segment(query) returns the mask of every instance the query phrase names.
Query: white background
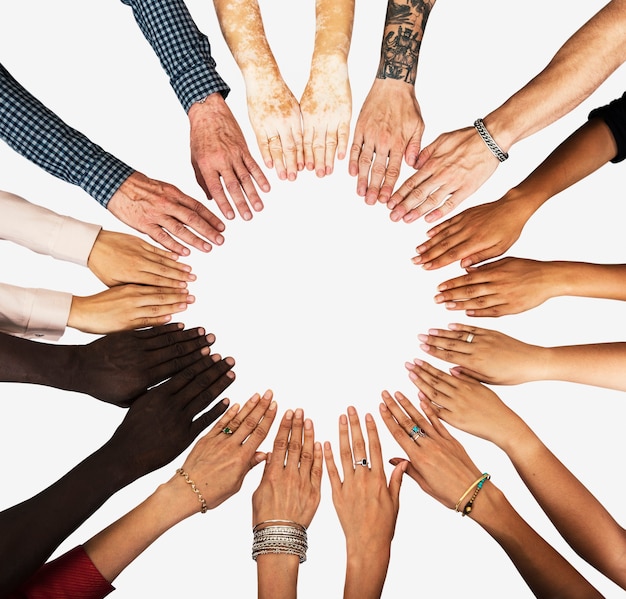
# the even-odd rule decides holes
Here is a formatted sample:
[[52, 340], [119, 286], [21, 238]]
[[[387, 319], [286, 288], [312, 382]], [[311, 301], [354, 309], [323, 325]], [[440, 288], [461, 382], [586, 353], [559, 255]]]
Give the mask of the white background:
[[[416, 335], [430, 328], [470, 320], [433, 303], [437, 284], [462, 272], [456, 264], [428, 274], [409, 262], [428, 227], [422, 220], [410, 225], [391, 223], [386, 207], [367, 207], [358, 196], [344, 160], [333, 175], [320, 180], [305, 171], [292, 184], [267, 173], [273, 189], [263, 197], [267, 208], [250, 222], [228, 222], [225, 245], [204, 256], [195, 250], [188, 259], [199, 279], [191, 288], [198, 300], [180, 319], [188, 326], [203, 326], [217, 335], [215, 351], [236, 357], [237, 381], [227, 390], [231, 400], [242, 402], [254, 392], [273, 388], [280, 410], [301, 407], [315, 422], [317, 437], [337, 444], [337, 417], [349, 404], [376, 415], [386, 459], [402, 453], [377, 417], [381, 389], [398, 390], [417, 397], [402, 363], [421, 356]], [[0, 25], [0, 59], [16, 78], [52, 109], [99, 144], [147, 175], [172, 183], [199, 200], [202, 196], [189, 163], [187, 121], [154, 55], [135, 24], [130, 9], [117, 1], [24, 0], [6, 5]], [[424, 145], [443, 132], [465, 126], [492, 110], [541, 70], [569, 35], [605, 4], [601, 1], [514, 2], [442, 0], [433, 9], [422, 48], [416, 89], [426, 124]], [[531, 596], [502, 549], [476, 524], [445, 509], [407, 477], [402, 488], [401, 505], [384, 596], [453, 596], [464, 591], [485, 598]], [[261, 468], [249, 474], [240, 493], [215, 511], [189, 519], [162, 537], [116, 580], [116, 597], [253, 597], [256, 592], [256, 571], [250, 556], [251, 495], [260, 478]], [[124, 415], [119, 409], [84, 396], [36, 386], [3, 383], [0, 440], [3, 469], [1, 507], [9, 507], [46, 487], [108, 439]], [[580, 385], [550, 382], [497, 389], [502, 398], [525, 418], [546, 443], [619, 520], [622, 512], [622, 426], [626, 410], [620, 393]], [[553, 200], [532, 218], [510, 256], [623, 263], [623, 165], [609, 165]], [[618, 302], [560, 297], [522, 315], [473, 321], [532, 343], [550, 345], [624, 340], [623, 306]], [[622, 94], [625, 71], [620, 69], [583, 104], [559, 122], [512, 148], [511, 158], [463, 207], [494, 200], [527, 175], [555, 146], [585, 121], [589, 110]], [[132, 232], [79, 189], [53, 178], [1, 144], [0, 149], [0, 187], [57, 210], [116, 230]], [[266, 31], [286, 81], [298, 98], [306, 83], [314, 33], [314, 2], [263, 1]], [[622, 592], [573, 554], [532, 499], [505, 456], [492, 445], [454, 430], [480, 469], [486, 469], [522, 515], [609, 598]], [[310, 528], [308, 561], [300, 568], [299, 597], [341, 597], [344, 571], [343, 537], [324, 476], [322, 503]], [[102, 290], [102, 285], [86, 270], [3, 244], [2, 279], [15, 284], [66, 290], [82, 296]], [[354, 122], [376, 72], [386, 2], [357, 2], [350, 62]], [[223, 40], [209, 0], [189, 0], [188, 5], [201, 30], [209, 35], [220, 73], [232, 88], [228, 101], [259, 163], [261, 158], [247, 118], [243, 80]], [[57, 555], [83, 541], [140, 502], [182, 462], [182, 456], [164, 469], [141, 479], [113, 497], [58, 549]], [[68, 329], [61, 342], [84, 344], [94, 338]], [[401, 180], [411, 175], [404, 165]]]

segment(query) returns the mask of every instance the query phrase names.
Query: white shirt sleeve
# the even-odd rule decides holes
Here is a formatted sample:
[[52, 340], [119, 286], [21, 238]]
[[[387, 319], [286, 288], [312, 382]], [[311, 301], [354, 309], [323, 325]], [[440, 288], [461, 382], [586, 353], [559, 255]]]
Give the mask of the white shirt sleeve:
[[24, 288], [2, 283], [0, 283], [0, 331], [5, 333], [24, 338], [38, 338], [53, 341], [58, 340], [64, 333], [69, 316], [72, 299], [72, 295], [68, 293], [49, 290]]
[[83, 222], [68, 216], [60, 215], [39, 205], [33, 204], [15, 194], [0, 191], [0, 238], [14, 242], [38, 253], [48, 255], [58, 259], [86, 266], [90, 253], [102, 226]]

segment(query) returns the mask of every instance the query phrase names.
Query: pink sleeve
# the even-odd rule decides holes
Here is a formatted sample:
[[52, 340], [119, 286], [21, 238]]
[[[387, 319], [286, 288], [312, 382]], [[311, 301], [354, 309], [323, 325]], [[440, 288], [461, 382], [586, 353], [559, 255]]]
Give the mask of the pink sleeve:
[[3, 283], [0, 283], [0, 331], [23, 338], [39, 338], [54, 341], [58, 340], [64, 333], [69, 316], [72, 299], [72, 295], [68, 293], [49, 290], [24, 288]]
[[41, 206], [31, 203], [17, 195], [0, 191], [0, 212], [3, 216], [0, 220], [0, 238], [16, 243], [38, 253], [52, 256], [54, 258], [86, 266], [88, 258], [102, 226], [83, 222], [68, 216], [63, 216]]
[[6, 599], [102, 599], [116, 589], [100, 574], [85, 552], [83, 548], [79, 546], [41, 567], [34, 576]]

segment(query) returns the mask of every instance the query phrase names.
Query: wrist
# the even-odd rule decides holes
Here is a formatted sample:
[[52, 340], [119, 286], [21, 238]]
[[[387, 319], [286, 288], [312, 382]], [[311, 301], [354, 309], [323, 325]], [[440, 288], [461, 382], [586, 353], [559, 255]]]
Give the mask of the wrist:
[[483, 118], [483, 123], [491, 136], [504, 153], [508, 153], [510, 149], [517, 139], [515, 139], [508, 123], [506, 119], [501, 119], [496, 110]]
[[188, 518], [201, 511], [201, 504], [196, 495], [187, 483], [183, 477], [176, 473], [167, 481], [158, 486], [153, 495], [161, 510], [167, 514], [172, 526]]
[[87, 333], [84, 312], [84, 306], [86, 298], [78, 296], [72, 296], [72, 299], [70, 308], [70, 312], [68, 316], [67, 326]]
[[520, 223], [522, 228], [530, 218], [536, 211], [549, 197], [539, 189], [537, 190], [524, 188], [524, 183], [512, 188], [496, 202], [507, 207], [507, 212], [510, 210], [512, 216], [516, 221]]

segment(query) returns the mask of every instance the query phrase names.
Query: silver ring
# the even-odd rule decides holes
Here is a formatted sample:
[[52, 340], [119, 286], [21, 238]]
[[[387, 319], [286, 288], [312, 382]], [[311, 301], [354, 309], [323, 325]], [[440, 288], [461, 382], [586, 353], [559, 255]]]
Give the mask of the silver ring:
[[472, 343], [473, 340], [475, 335], [473, 333], [469, 333], [467, 338], [466, 341], [468, 343]]
[[369, 465], [367, 459], [368, 458], [361, 458], [363, 459], [354, 462], [354, 465], [355, 467], [360, 465], [361, 466], [366, 467]]
[[412, 429], [410, 434], [409, 435], [414, 442], [418, 439], [416, 438], [425, 437], [425, 433], [419, 426], [415, 425]]

